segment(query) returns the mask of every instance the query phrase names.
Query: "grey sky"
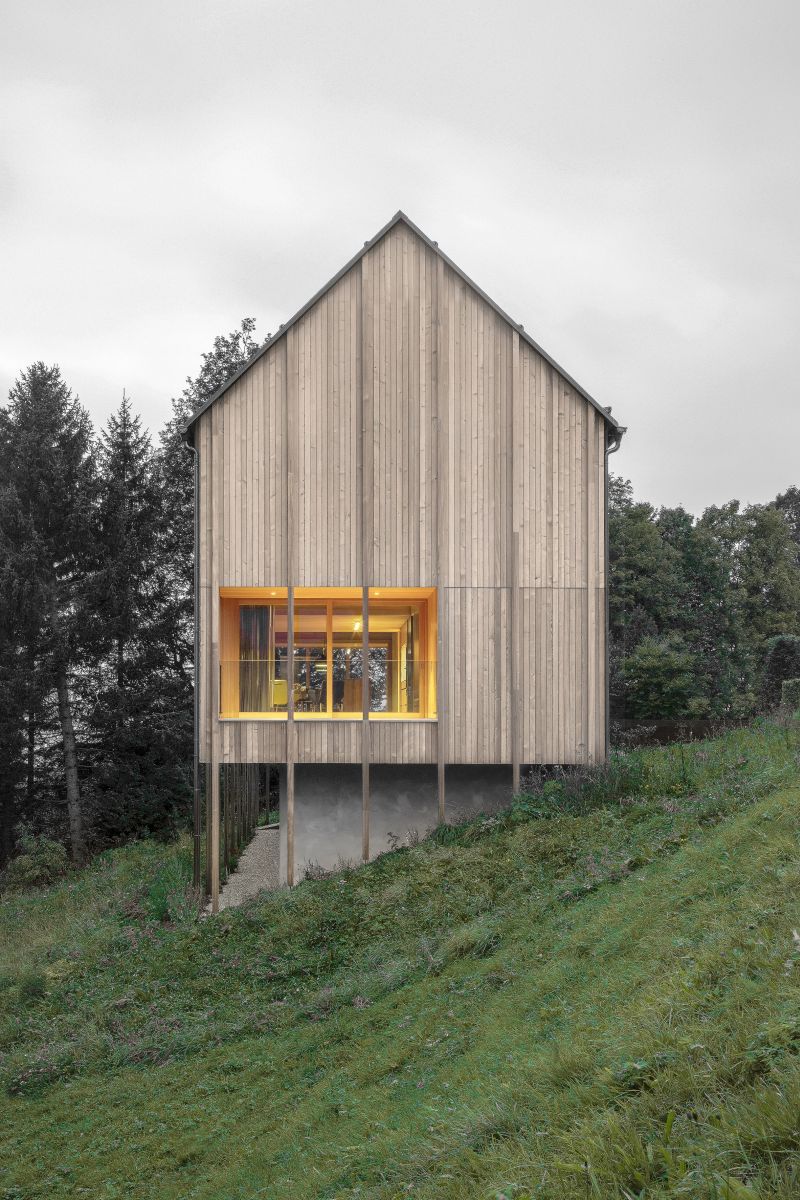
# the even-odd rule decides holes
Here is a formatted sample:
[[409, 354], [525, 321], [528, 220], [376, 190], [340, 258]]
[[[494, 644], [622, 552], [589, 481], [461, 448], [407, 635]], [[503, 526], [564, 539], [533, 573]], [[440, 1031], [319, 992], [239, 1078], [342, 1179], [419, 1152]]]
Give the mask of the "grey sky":
[[793, 2], [644, 0], [573, 3], [269, 3], [252, 0], [26, 2], [3, 5], [0, 30], [0, 388], [3, 399], [18, 370], [37, 358], [56, 362], [99, 423], [127, 389], [153, 431], [215, 335], [254, 315], [261, 338], [287, 318], [400, 207], [630, 429], [615, 465], [645, 498], [698, 510], [733, 497], [762, 502], [800, 479], [800, 408], [795, 361], [800, 300], [800, 170], [798, 166], [800, 6]]

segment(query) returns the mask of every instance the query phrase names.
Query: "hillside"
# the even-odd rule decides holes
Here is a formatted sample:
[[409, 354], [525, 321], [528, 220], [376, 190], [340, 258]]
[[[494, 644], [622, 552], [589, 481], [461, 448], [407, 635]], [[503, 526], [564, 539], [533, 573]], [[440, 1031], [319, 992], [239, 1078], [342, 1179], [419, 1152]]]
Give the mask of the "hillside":
[[185, 900], [187, 849], [141, 844], [102, 855], [83, 875], [53, 888], [0, 901], [0, 1199], [71, 1196], [294, 1200], [325, 1197], [416, 1198], [780, 1197], [800, 1196], [800, 936], [800, 741], [797, 730], [763, 723], [712, 742], [631, 754], [579, 786], [553, 782], [501, 815], [449, 830], [340, 876], [307, 883], [197, 925]]

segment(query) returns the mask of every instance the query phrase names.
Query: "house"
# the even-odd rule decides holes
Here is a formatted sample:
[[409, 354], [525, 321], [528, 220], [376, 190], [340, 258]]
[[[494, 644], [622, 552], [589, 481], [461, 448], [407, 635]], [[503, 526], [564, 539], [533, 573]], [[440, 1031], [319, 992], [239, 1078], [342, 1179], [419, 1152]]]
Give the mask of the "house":
[[233, 821], [250, 821], [254, 764], [280, 764], [281, 878], [291, 885], [309, 864], [371, 858], [408, 832], [507, 802], [525, 765], [594, 763], [607, 756], [606, 533], [607, 455], [619, 446], [623, 428], [400, 211], [190, 419], [186, 438], [196, 452], [197, 600], [197, 753], [206, 777], [208, 883], [215, 906], [219, 885], [221, 789], [236, 787]]

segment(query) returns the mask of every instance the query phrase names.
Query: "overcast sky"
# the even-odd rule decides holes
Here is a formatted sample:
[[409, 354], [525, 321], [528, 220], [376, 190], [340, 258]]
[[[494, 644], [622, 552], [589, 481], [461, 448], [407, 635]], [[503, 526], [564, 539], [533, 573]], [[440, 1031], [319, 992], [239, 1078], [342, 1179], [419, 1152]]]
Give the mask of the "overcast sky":
[[799, 55], [800, 7], [795, 0], [494, 3], [214, 0], [36, 2], [3, 5], [0, 20], [0, 396], [31, 360], [56, 362], [99, 424], [118, 403], [124, 386], [154, 432], [214, 337], [252, 314], [262, 338], [298, 308], [400, 207], [603, 404], [630, 427], [614, 467], [633, 480], [637, 494], [659, 504], [681, 503], [694, 511], [730, 498], [763, 502], [800, 479], [800, 402], [797, 365], [800, 288]]

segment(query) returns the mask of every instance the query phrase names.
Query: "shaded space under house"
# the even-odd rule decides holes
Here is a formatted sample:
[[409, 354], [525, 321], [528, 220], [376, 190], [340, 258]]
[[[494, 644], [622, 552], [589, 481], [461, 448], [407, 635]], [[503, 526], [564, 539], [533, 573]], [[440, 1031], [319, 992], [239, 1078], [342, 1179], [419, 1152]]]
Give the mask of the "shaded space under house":
[[529, 765], [600, 762], [607, 755], [606, 554], [607, 457], [619, 444], [624, 428], [400, 212], [191, 418], [185, 434], [196, 455], [198, 799], [206, 815], [206, 886], [217, 908], [222, 861], [248, 839], [277, 767], [281, 883], [293, 884], [309, 869], [365, 860], [446, 820], [505, 805]]

